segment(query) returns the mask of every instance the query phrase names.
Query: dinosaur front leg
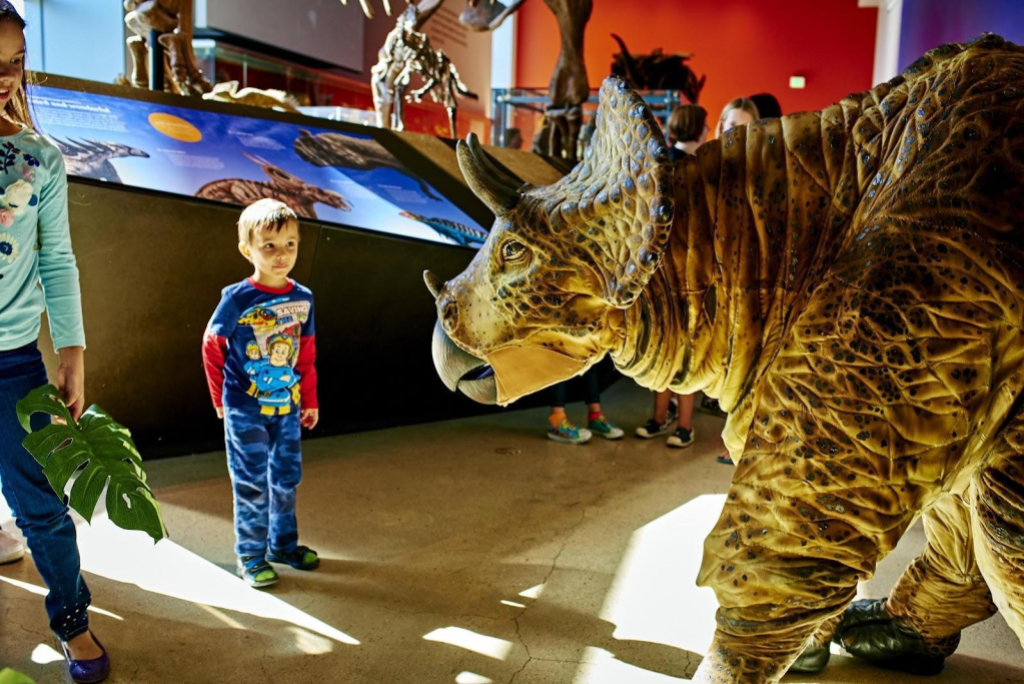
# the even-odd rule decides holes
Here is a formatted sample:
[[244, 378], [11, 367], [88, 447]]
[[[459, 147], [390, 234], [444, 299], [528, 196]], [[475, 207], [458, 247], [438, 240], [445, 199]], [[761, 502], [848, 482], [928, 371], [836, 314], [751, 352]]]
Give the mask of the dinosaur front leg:
[[[713, 588], [718, 598], [717, 628], [711, 649], [692, 680], [706, 684], [759, 684], [779, 681], [823, 623], [840, 615], [855, 595], [857, 585], [873, 568], [878, 546], [870, 535], [820, 511], [819, 496], [808, 486], [804, 497], [796, 497], [765, 486], [752, 468], [738, 471], [719, 521], [706, 541], [704, 560], [698, 584]], [[855, 550], [860, 563], [850, 563], [849, 552]], [[842, 545], [843, 553], [834, 553]]]
[[925, 551], [908, 567], [888, 598], [859, 601], [850, 606], [835, 634], [835, 640], [853, 655], [886, 668], [918, 674], [935, 674], [942, 669], [945, 658], [954, 652], [959, 643], [961, 630], [986, 619], [996, 612], [989, 589], [975, 560], [968, 504], [960, 497], [948, 493], [924, 514], [924, 524], [928, 541]]

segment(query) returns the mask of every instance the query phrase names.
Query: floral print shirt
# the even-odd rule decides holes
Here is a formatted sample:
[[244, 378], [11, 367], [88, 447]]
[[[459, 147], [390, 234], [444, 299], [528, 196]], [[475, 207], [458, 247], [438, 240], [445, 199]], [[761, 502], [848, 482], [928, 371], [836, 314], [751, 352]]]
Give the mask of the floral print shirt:
[[0, 351], [12, 350], [33, 343], [39, 336], [42, 310], [47, 310], [51, 334], [56, 349], [71, 346], [85, 346], [78, 271], [71, 245], [68, 217], [68, 187], [63, 158], [57, 147], [39, 133], [26, 128], [13, 136], [0, 136]]

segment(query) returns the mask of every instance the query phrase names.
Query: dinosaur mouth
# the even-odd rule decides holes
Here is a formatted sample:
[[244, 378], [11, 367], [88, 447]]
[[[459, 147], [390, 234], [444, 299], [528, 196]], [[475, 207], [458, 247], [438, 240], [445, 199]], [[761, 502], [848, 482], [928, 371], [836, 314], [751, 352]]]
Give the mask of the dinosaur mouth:
[[438, 321], [434, 330], [432, 345], [432, 355], [436, 370], [443, 383], [452, 392], [460, 391], [472, 400], [482, 404], [492, 405], [498, 403], [498, 394], [495, 376], [491, 367], [486, 362], [462, 350], [449, 338]]
[[509, 346], [489, 353], [482, 359], [465, 352], [452, 341], [438, 322], [435, 326], [432, 349], [436, 371], [449, 390], [461, 392], [478, 403], [507, 405], [527, 395], [577, 375], [584, 371], [588, 364], [561, 353], [543, 347]]

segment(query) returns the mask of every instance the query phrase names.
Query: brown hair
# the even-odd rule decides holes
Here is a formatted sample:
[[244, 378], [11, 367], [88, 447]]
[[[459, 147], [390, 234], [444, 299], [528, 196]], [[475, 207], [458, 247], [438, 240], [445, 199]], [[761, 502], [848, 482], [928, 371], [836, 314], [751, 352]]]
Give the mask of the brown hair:
[[239, 243], [250, 245], [253, 234], [262, 231], [279, 231], [290, 221], [297, 221], [297, 214], [289, 207], [281, 201], [268, 198], [263, 198], [251, 204], [243, 210], [238, 222], [238, 231]]
[[729, 102], [723, 109], [718, 122], [715, 132], [715, 138], [720, 137], [723, 133], [723, 127], [728, 114], [733, 110], [740, 109], [746, 112], [752, 116], [753, 120], [759, 119], [760, 115], [756, 105], [749, 98], [740, 97]]
[[669, 134], [675, 142], [690, 142], [699, 140], [704, 131], [706, 123], [706, 112], [700, 105], [690, 104], [677, 107], [670, 116], [668, 124]]
[[[3, 114], [13, 122], [34, 129], [34, 124], [32, 120], [27, 97], [28, 75], [26, 66], [24, 63], [20, 89], [17, 94], [8, 101]], [[22, 30], [23, 40], [26, 23], [10, 3], [6, 2], [0, 2], [0, 22], [8, 21], [13, 23]], [[27, 57], [27, 43], [25, 47]]]

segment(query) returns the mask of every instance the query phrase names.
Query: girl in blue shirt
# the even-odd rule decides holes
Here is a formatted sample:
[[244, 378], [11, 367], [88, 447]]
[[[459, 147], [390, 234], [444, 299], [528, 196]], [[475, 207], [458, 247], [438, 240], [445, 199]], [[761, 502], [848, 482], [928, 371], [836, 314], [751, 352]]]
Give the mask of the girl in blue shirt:
[[[51, 627], [62, 643], [72, 679], [77, 682], [99, 682], [107, 676], [110, 664], [105, 651], [89, 630], [87, 609], [92, 599], [81, 575], [75, 528], [62, 497], [56, 496], [35, 459], [20, 445], [25, 434], [16, 417], [16, 403], [30, 391], [48, 382], [37, 343], [43, 310], [47, 311], [51, 335], [60, 358], [56, 384], [76, 420], [84, 410], [84, 340], [78, 272], [71, 246], [67, 213], [67, 178], [60, 150], [33, 129], [26, 96], [24, 21], [8, 0], [0, 0], [0, 155], [0, 486], [32, 553], [38, 572], [50, 590], [45, 601]], [[45, 426], [45, 417], [38, 414], [33, 418], [33, 429]]]

